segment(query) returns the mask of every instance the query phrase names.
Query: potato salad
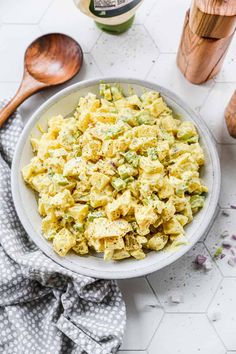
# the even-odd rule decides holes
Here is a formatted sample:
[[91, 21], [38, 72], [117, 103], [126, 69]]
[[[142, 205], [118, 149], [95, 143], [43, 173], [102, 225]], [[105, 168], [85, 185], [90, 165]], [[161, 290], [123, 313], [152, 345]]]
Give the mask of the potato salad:
[[99, 97], [92, 93], [80, 98], [74, 116], [65, 118], [60, 115], [49, 118], [47, 131], [43, 132], [40, 138], [30, 138], [34, 155], [29, 164], [22, 169], [23, 179], [38, 194], [38, 210], [42, 218], [42, 233], [46, 239], [52, 241], [53, 248], [62, 258], [69, 252], [73, 252], [81, 256], [93, 253], [103, 253], [104, 260], [119, 260], [131, 257], [138, 260], [145, 258], [149, 251], [159, 251], [165, 248], [173, 248], [187, 243], [184, 227], [193, 220], [194, 214], [203, 207], [207, 188], [202, 182], [199, 175], [200, 168], [204, 163], [204, 154], [199, 142], [199, 136], [192, 121], [182, 121], [166, 104], [159, 92], [145, 91], [140, 97], [134, 93], [125, 96], [120, 87], [101, 83]]

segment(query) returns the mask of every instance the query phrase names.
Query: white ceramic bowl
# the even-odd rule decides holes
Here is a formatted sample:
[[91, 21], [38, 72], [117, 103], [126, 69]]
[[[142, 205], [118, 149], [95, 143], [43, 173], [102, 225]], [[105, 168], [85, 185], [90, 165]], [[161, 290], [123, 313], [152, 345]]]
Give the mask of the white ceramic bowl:
[[64, 267], [76, 272], [89, 276], [100, 278], [113, 279], [128, 278], [140, 276], [153, 272], [164, 267], [178, 259], [192, 247], [208, 229], [214, 217], [215, 212], [217, 208], [220, 186], [220, 167], [217, 152], [212, 137], [203, 121], [181, 100], [177, 96], [166, 89], [155, 84], [141, 80], [118, 78], [111, 78], [103, 80], [110, 83], [119, 82], [128, 94], [131, 85], [137, 94], [142, 94], [144, 89], [155, 90], [159, 91], [166, 101], [169, 106], [176, 112], [181, 114], [183, 118], [194, 122], [198, 129], [199, 134], [201, 138], [201, 144], [204, 150], [206, 157], [206, 163], [201, 172], [202, 177], [209, 190], [206, 200], [205, 206], [195, 217], [192, 223], [186, 227], [186, 234], [189, 239], [189, 245], [180, 247], [178, 251], [174, 252], [163, 251], [157, 252], [150, 252], [144, 260], [137, 261], [133, 259], [129, 259], [121, 261], [104, 262], [102, 258], [94, 256], [81, 257], [75, 254], [69, 254], [63, 258], [59, 257], [52, 249], [52, 244], [45, 239], [41, 233], [41, 218], [37, 210], [37, 205], [34, 192], [26, 186], [21, 175], [21, 168], [28, 163], [33, 155], [30, 143], [30, 138], [31, 134], [36, 136], [40, 134], [36, 126], [37, 123], [46, 128], [48, 118], [54, 115], [59, 114], [66, 116], [74, 110], [80, 97], [85, 95], [89, 92], [99, 94], [99, 79], [81, 82], [68, 87], [62, 90], [37, 109], [25, 127], [17, 145], [12, 166], [12, 190], [15, 206], [19, 217], [24, 227], [28, 234], [38, 247], [50, 258]]

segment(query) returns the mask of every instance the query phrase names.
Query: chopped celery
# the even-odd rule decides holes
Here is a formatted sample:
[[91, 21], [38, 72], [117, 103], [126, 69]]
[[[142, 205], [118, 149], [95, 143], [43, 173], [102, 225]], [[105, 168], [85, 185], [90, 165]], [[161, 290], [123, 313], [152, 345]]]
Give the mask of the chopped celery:
[[60, 186], [64, 186], [68, 184], [69, 183], [68, 179], [61, 174], [54, 174], [53, 177], [53, 181]]
[[132, 177], [129, 177], [125, 179], [124, 180], [126, 184], [131, 183], [134, 181], [134, 177], [130, 176]]
[[151, 116], [148, 112], [142, 112], [140, 113], [139, 113], [137, 117], [137, 122], [138, 120], [139, 125], [145, 124], [146, 125], [154, 125], [155, 123], [155, 118]]
[[118, 87], [113, 86], [112, 85], [111, 90], [113, 96], [113, 100], [118, 100], [123, 98], [122, 92], [117, 88]]
[[121, 190], [126, 188], [126, 184], [125, 181], [120, 178], [114, 178], [111, 183], [111, 184], [115, 190], [116, 189], [117, 191], [121, 191]]
[[92, 211], [94, 212], [90, 212], [88, 215], [88, 221], [92, 221], [96, 218], [106, 217], [105, 216], [105, 212], [103, 211]]
[[129, 163], [133, 165], [134, 167], [138, 167], [139, 162], [139, 158], [136, 152], [130, 151], [129, 151], [125, 153], [124, 156], [125, 160]]
[[84, 227], [83, 223], [79, 222], [76, 222], [73, 226], [74, 230], [80, 232], [84, 231]]
[[121, 178], [124, 179], [125, 179], [136, 174], [136, 170], [133, 166], [126, 164], [124, 164], [118, 167], [118, 172]]
[[205, 198], [206, 197], [198, 195], [194, 195], [192, 196], [191, 196], [190, 200], [191, 208], [194, 209], [199, 209], [203, 207], [204, 206]]
[[125, 126], [128, 126], [121, 122], [119, 122], [115, 125], [114, 125], [107, 130], [105, 137], [106, 140], [113, 138], [115, 138], [121, 134], [125, 131]]
[[110, 85], [109, 84], [101, 83], [100, 82], [99, 92], [101, 96], [104, 96], [104, 93], [107, 88], [110, 88]]
[[151, 160], [157, 160], [158, 158], [158, 153], [156, 148], [148, 148], [148, 156], [149, 156]]
[[223, 250], [222, 247], [219, 247], [216, 251], [214, 255], [214, 257], [219, 257], [221, 254]]

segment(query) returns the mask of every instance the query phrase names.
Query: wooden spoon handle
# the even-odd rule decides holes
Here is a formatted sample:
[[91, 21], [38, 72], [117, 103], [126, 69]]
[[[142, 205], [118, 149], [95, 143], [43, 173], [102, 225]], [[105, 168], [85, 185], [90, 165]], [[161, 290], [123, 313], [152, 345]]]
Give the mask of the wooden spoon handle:
[[21, 84], [18, 90], [15, 95], [7, 104], [4, 108], [0, 110], [0, 128], [3, 124], [17, 108], [18, 106], [34, 93], [43, 88], [47, 86], [47, 85], [34, 79], [26, 70], [24, 74]]
[[236, 138], [236, 91], [235, 89], [234, 93], [231, 98], [225, 111], [225, 117], [226, 123], [228, 130], [229, 134], [234, 138]]

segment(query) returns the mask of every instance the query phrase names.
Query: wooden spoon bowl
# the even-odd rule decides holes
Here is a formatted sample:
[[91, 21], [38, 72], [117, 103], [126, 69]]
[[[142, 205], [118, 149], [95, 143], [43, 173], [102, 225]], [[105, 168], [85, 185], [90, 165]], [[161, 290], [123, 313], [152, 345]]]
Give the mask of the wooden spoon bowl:
[[24, 61], [24, 75], [20, 86], [16, 94], [12, 99], [0, 112], [0, 127], [23, 101], [34, 93], [45, 88], [63, 83], [69, 80], [77, 74], [82, 66], [83, 58], [83, 53], [81, 48], [77, 42], [70, 37], [64, 34], [52, 33], [40, 37], [30, 44], [26, 51]]

